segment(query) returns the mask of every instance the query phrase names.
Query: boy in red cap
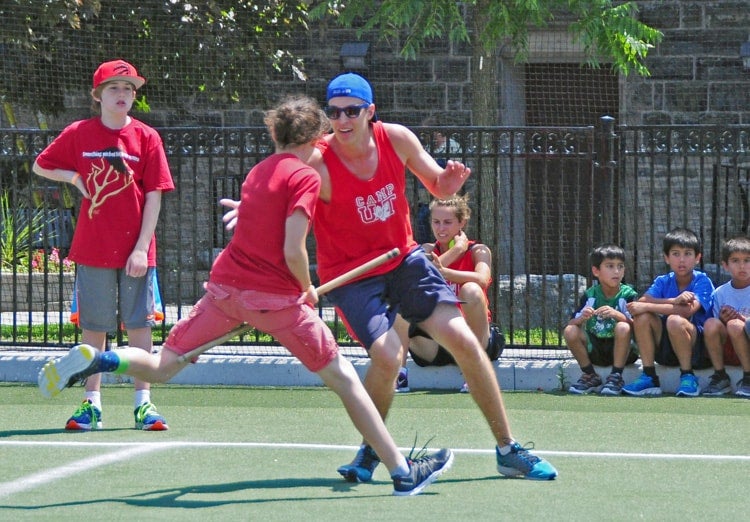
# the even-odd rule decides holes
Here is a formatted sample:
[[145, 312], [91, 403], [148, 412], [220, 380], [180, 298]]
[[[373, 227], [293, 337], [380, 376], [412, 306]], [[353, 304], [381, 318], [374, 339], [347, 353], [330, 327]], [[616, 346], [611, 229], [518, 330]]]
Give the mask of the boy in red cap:
[[[96, 117], [71, 123], [37, 158], [32, 169], [35, 173], [50, 180], [71, 183], [83, 196], [69, 256], [77, 265], [76, 287], [82, 342], [104, 352], [108, 332], [116, 331], [118, 307], [130, 344], [150, 352], [152, 348], [151, 328], [155, 325], [153, 277], [156, 263], [155, 230], [160, 210], [162, 192], [172, 191], [174, 187], [161, 138], [154, 129], [128, 115], [138, 90], [146, 81], [132, 65], [122, 59], [101, 63], [94, 74], [91, 94]], [[83, 403], [67, 421], [65, 428], [69, 430], [102, 429], [101, 377], [95, 374], [87, 379]], [[135, 379], [135, 429], [160, 431], [168, 429], [167, 423], [151, 402], [149, 383]]]

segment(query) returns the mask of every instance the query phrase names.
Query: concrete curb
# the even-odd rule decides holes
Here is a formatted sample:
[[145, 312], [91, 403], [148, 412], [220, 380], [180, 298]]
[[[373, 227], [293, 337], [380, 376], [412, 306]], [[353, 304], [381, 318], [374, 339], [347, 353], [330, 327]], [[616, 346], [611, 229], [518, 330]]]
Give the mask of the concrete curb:
[[[235, 356], [203, 354], [197, 363], [188, 367], [172, 379], [169, 383], [191, 385], [235, 385], [258, 386], [323, 386], [317, 375], [310, 373], [296, 358], [281, 356]], [[501, 360], [493, 362], [497, 377], [502, 389], [517, 391], [554, 391], [565, 390], [580, 377], [580, 369], [574, 360]], [[38, 372], [46, 361], [62, 356], [60, 351], [24, 351], [0, 351], [0, 382], [36, 382]], [[428, 389], [459, 389], [464, 382], [460, 370], [454, 366], [422, 368], [409, 361], [408, 365], [411, 390]], [[664, 393], [675, 393], [679, 383], [679, 369], [670, 367], [657, 367]], [[362, 379], [371, 363], [368, 358], [352, 358], [351, 361]], [[633, 380], [641, 373], [640, 362], [625, 368], [624, 378], [627, 383]], [[104, 383], [132, 382], [132, 378], [108, 374], [102, 377]], [[713, 370], [708, 369], [696, 371], [701, 387], [705, 386]], [[733, 384], [742, 377], [741, 367], [726, 367]], [[603, 379], [609, 372], [609, 368], [596, 368]]]

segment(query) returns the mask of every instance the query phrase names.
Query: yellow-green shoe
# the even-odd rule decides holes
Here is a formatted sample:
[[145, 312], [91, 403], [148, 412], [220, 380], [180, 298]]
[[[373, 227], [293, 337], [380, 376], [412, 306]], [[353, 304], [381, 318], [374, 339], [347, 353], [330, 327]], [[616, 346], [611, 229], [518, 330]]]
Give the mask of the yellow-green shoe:
[[163, 431], [168, 430], [168, 425], [166, 419], [158, 413], [155, 406], [151, 402], [147, 402], [134, 409], [135, 425], [135, 429], [147, 431]]

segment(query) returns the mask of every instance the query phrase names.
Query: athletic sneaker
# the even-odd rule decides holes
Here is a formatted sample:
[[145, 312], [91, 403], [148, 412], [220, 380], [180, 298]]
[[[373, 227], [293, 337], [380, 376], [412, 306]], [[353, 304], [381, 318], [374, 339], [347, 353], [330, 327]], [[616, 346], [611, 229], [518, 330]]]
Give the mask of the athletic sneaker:
[[627, 394], [634, 396], [657, 395], [661, 395], [662, 393], [658, 377], [653, 378], [643, 372], [635, 381], [627, 385], [623, 386], [622, 391]]
[[410, 389], [408, 379], [408, 368], [401, 368], [398, 375], [396, 382], [396, 386], [395, 391], [399, 393], [403, 393], [410, 392]]
[[48, 398], [55, 396], [61, 392], [64, 388], [69, 387], [91, 375], [98, 372], [98, 363], [100, 355], [96, 349], [86, 344], [82, 344], [73, 347], [66, 355], [55, 360], [48, 361], [38, 373], [38, 385], [42, 394]]
[[683, 374], [680, 378], [680, 383], [675, 395], [678, 397], [682, 396], [689, 397], [696, 397], [700, 395], [699, 382], [697, 377], [693, 374]]
[[380, 460], [373, 448], [368, 445], [362, 445], [351, 463], [341, 466], [336, 470], [349, 482], [368, 482], [372, 480], [372, 476], [375, 469], [380, 462]]
[[599, 375], [595, 373], [591, 374], [583, 373], [577, 382], [571, 386], [568, 391], [574, 394], [585, 394], [594, 392], [598, 392], [602, 385], [602, 381]]
[[750, 377], [744, 377], [737, 382], [737, 389], [735, 395], [743, 397], [747, 397], [750, 398]]
[[163, 431], [168, 430], [168, 427], [166, 419], [158, 413], [155, 406], [149, 402], [145, 402], [134, 410], [135, 425], [135, 429], [147, 431]]
[[530, 453], [529, 448], [525, 448], [516, 442], [511, 443], [511, 451], [506, 455], [501, 455], [500, 450], [497, 446], [496, 448], [497, 470], [504, 475], [513, 477], [520, 476], [527, 479], [536, 480], [552, 480], [556, 478], [558, 474], [556, 469], [547, 461]]
[[605, 383], [601, 389], [599, 393], [604, 396], [617, 396], [621, 394], [624, 383], [622, 376], [619, 372], [613, 372], [608, 375]]
[[722, 375], [715, 373], [710, 376], [708, 385], [703, 390], [701, 395], [708, 396], [721, 396], [731, 392], [731, 382], [729, 378], [726, 374], [722, 376]]
[[454, 457], [452, 451], [448, 449], [443, 449], [431, 455], [428, 455], [413, 459], [407, 459], [410, 469], [409, 475], [400, 477], [398, 476], [392, 476], [394, 488], [393, 494], [397, 496], [412, 496], [417, 495], [422, 492], [425, 488], [451, 467]]
[[72, 416], [68, 420], [65, 426], [65, 430], [80, 431], [86, 431], [102, 429], [103, 425], [102, 420], [102, 413], [100, 409], [93, 405], [90, 399], [86, 399], [76, 410]]

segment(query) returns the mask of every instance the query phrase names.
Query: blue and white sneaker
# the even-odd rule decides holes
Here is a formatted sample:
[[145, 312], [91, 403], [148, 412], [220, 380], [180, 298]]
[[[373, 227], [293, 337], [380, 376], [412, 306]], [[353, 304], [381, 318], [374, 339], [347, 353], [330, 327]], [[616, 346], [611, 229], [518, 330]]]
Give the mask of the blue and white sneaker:
[[547, 461], [532, 454], [528, 448], [523, 447], [517, 442], [512, 442], [510, 452], [506, 455], [502, 455], [499, 447], [496, 447], [497, 470], [504, 475], [514, 477], [521, 477], [532, 480], [552, 480], [556, 478], [558, 474], [557, 470]]
[[680, 383], [675, 395], [678, 397], [682, 396], [689, 397], [696, 397], [700, 395], [699, 382], [697, 377], [693, 374], [683, 374], [680, 378]]
[[42, 394], [48, 398], [58, 395], [64, 388], [72, 386], [77, 382], [98, 372], [100, 352], [90, 345], [82, 344], [73, 347], [67, 354], [55, 360], [48, 361], [38, 373], [38, 385]]
[[402, 367], [399, 372], [396, 382], [395, 392], [400, 393], [406, 393], [410, 392], [408, 377], [408, 368]]
[[433, 454], [407, 460], [410, 469], [408, 476], [392, 476], [394, 488], [393, 494], [397, 496], [412, 496], [417, 495], [422, 492], [425, 488], [451, 467], [454, 457], [452, 451], [448, 449], [443, 449]]
[[659, 383], [658, 378], [654, 379], [643, 372], [635, 381], [627, 385], [623, 386], [622, 391], [627, 394], [632, 396], [661, 395], [662, 391]]
[[340, 467], [336, 470], [349, 482], [370, 482], [375, 469], [380, 462], [380, 460], [373, 448], [368, 445], [362, 445], [351, 463]]
[[134, 410], [135, 424], [135, 429], [147, 431], [165, 431], [169, 429], [166, 419], [158, 413], [155, 406], [150, 402], [146, 402]]
[[76, 431], [86, 431], [102, 429], [103, 425], [102, 420], [102, 413], [100, 409], [93, 405], [93, 403], [88, 399], [82, 403], [68, 420], [65, 426], [65, 430]]
[[750, 398], [750, 378], [744, 377], [737, 382], [737, 388], [735, 394], [737, 396], [743, 397]]

